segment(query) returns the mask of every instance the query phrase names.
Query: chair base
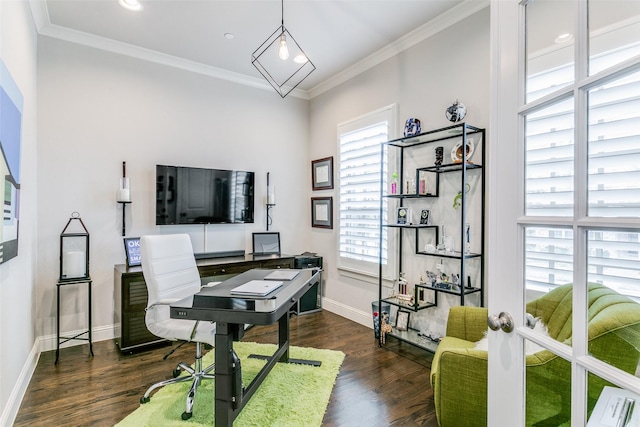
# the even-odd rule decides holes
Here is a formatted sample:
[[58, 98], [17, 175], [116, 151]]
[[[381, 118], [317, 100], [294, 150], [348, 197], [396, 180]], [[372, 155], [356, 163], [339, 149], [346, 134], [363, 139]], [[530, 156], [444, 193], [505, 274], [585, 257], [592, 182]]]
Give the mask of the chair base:
[[[182, 416], [183, 421], [191, 418], [196, 392], [199, 385], [204, 379], [212, 379], [216, 377], [210, 373], [215, 367], [215, 363], [210, 365], [202, 370], [202, 362], [201, 343], [196, 343], [196, 358], [194, 368], [182, 362], [177, 365], [173, 372], [174, 378], [156, 383], [149, 387], [145, 393], [140, 399], [140, 403], [143, 404], [150, 401], [152, 392], [157, 389], [164, 386], [189, 381], [193, 381], [186, 398], [186, 409]], [[187, 372], [189, 375], [180, 375], [181, 371]]]

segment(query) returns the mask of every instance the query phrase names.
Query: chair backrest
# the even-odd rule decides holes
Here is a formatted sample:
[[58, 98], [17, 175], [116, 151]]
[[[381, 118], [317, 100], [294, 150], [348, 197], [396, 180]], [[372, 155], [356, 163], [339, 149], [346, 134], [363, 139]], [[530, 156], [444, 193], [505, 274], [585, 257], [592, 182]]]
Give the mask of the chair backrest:
[[190, 238], [188, 234], [174, 234], [172, 235], [154, 235], [142, 236], [140, 240], [140, 247], [143, 273], [148, 291], [148, 307], [161, 301], [181, 299], [192, 295], [198, 292], [201, 286], [200, 278], [196, 263]]

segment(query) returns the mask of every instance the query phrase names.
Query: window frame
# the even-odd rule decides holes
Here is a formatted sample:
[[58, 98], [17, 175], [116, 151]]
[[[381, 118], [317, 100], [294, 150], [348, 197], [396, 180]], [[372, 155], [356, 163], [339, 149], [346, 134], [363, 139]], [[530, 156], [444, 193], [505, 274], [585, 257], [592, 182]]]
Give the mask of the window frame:
[[[338, 191], [337, 203], [338, 221], [337, 225], [338, 233], [338, 238], [336, 242], [337, 260], [337, 269], [342, 275], [358, 279], [378, 286], [379, 262], [377, 257], [375, 262], [360, 261], [340, 256], [340, 251], [342, 231], [341, 211], [342, 207], [341, 200], [342, 182], [341, 178], [342, 166], [341, 145], [341, 135], [363, 129], [383, 121], [387, 122], [387, 139], [379, 144], [381, 145], [394, 137], [397, 133], [398, 124], [397, 113], [397, 104], [394, 103], [346, 121], [338, 123], [336, 130], [337, 160], [337, 176], [335, 187]], [[396, 270], [395, 259], [387, 257], [388, 261], [382, 268], [384, 281], [392, 282]], [[394, 247], [396, 238], [390, 232], [387, 236], [387, 247]], [[376, 190], [379, 194], [381, 182], [376, 183]], [[379, 227], [376, 227], [376, 233], [379, 233]], [[375, 152], [380, 153], [379, 149]]]

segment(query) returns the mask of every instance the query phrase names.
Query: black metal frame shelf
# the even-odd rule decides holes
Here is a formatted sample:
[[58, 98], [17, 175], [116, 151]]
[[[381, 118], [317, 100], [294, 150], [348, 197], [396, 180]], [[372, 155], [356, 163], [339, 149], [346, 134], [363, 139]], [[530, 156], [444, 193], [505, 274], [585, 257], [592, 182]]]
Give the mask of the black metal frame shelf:
[[406, 331], [401, 331], [395, 330], [387, 335], [395, 338], [401, 341], [406, 342], [424, 350], [434, 353], [436, 352], [438, 346], [438, 342], [432, 340], [420, 335], [420, 331], [410, 328]]
[[[485, 130], [465, 123], [458, 123], [450, 126], [425, 132], [417, 135], [390, 140], [381, 145], [381, 174], [386, 173], [387, 162], [394, 159], [401, 178], [413, 177], [413, 172], [407, 174], [404, 162], [413, 158], [415, 164], [414, 150], [430, 144], [439, 142], [458, 150], [459, 162], [421, 166], [419, 163], [415, 169], [415, 183], [420, 183], [419, 189], [413, 185], [402, 194], [386, 194], [384, 180], [380, 182], [380, 248], [382, 248], [383, 228], [398, 230], [398, 243], [394, 249], [398, 259], [398, 272], [403, 271], [403, 258], [409, 251], [403, 249], [403, 240], [411, 241], [411, 236], [403, 236], [404, 230], [415, 230], [415, 255], [460, 261], [456, 274], [460, 279], [455, 291], [452, 283], [446, 283], [450, 288], [434, 286], [430, 283], [414, 283], [412, 299], [407, 300], [394, 296], [383, 298], [382, 253], [380, 250], [378, 286], [379, 284], [378, 307], [383, 303], [403, 309], [418, 312], [438, 305], [438, 295], [442, 293], [459, 297], [459, 305], [465, 305], [465, 296], [479, 293], [480, 305], [484, 305], [484, 257], [482, 252], [450, 252], [440, 251], [426, 252], [420, 242], [421, 230], [433, 230], [436, 243], [440, 242], [441, 224], [436, 225], [415, 223], [405, 224], [385, 223], [382, 199], [396, 200], [399, 206], [412, 208], [412, 200], [431, 199], [430, 204], [441, 205], [437, 200], [440, 196], [440, 175], [454, 173], [460, 174], [459, 202], [460, 222], [458, 232], [454, 233], [459, 239], [461, 251], [466, 249], [464, 238], [466, 224], [468, 204], [465, 188], [468, 184], [468, 179], [481, 181], [479, 212], [474, 212], [480, 215], [480, 248], [484, 248], [485, 174], [486, 145]], [[432, 352], [437, 348], [437, 343], [419, 335], [419, 331], [409, 327], [407, 331], [399, 331], [395, 329], [388, 335]], [[481, 138], [476, 140], [475, 152], [481, 151], [481, 158], [472, 163], [465, 155], [459, 155], [460, 147], [469, 147], [468, 137], [478, 134]], [[466, 260], [474, 260], [469, 266], [471, 274], [467, 275], [465, 269]], [[428, 189], [423, 183], [426, 172], [430, 186]], [[425, 292], [429, 292], [430, 301], [426, 303]], [[471, 276], [475, 278], [472, 286]], [[475, 207], [476, 200], [472, 199]], [[391, 147], [397, 150], [392, 152]]]

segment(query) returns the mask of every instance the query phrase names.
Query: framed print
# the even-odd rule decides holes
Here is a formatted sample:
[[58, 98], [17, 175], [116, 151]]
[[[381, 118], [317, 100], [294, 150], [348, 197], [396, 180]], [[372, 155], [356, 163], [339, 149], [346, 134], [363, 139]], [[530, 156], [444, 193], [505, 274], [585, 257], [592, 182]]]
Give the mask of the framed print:
[[421, 211], [420, 220], [420, 224], [425, 225], [431, 225], [430, 210], [428, 209], [422, 209]]
[[312, 190], [316, 190], [333, 189], [333, 157], [324, 158], [312, 161]]
[[400, 331], [407, 331], [409, 326], [409, 321], [410, 313], [406, 311], [399, 310], [397, 314], [396, 325], [396, 329]]
[[132, 238], [123, 238], [124, 242], [126, 257], [127, 265], [128, 267], [139, 266], [141, 265], [140, 244], [140, 237], [136, 237]]
[[319, 197], [311, 199], [312, 219], [312, 227], [326, 228], [333, 229], [332, 219], [333, 215], [332, 208], [332, 197]]
[[396, 223], [399, 225], [410, 225], [411, 223], [411, 212], [410, 208], [402, 207], [398, 207], [397, 210], [397, 219]]

